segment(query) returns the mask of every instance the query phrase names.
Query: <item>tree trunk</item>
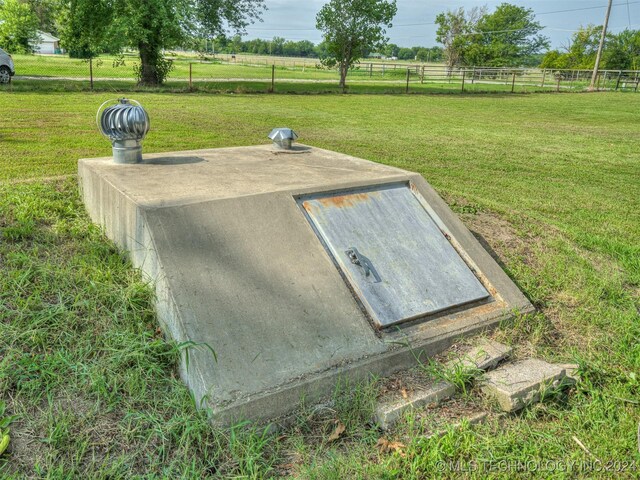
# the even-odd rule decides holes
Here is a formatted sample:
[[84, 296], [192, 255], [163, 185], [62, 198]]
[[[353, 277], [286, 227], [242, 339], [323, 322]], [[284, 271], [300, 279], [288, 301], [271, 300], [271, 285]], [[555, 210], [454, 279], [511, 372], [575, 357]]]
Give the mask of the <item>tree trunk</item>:
[[145, 86], [158, 86], [162, 83], [163, 79], [158, 71], [158, 65], [161, 59], [161, 56], [158, 48], [153, 44], [141, 42], [138, 47], [141, 64], [140, 65], [140, 72], [138, 81], [138, 85]]
[[346, 90], [346, 79], [348, 71], [348, 63], [344, 62], [340, 64], [340, 86], [344, 93]]

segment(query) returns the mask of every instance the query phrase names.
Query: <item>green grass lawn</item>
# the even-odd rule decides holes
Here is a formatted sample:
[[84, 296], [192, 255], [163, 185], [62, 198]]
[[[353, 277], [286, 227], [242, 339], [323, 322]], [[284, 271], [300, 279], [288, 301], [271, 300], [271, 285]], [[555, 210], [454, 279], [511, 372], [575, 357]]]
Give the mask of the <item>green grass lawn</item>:
[[[244, 426], [228, 430], [212, 429], [176, 375], [180, 346], [165, 341], [156, 326], [150, 288], [84, 213], [74, 178], [77, 158], [110, 155], [110, 144], [95, 131], [95, 111], [112, 93], [7, 92], [0, 94], [0, 371], [0, 402], [6, 402], [6, 414], [20, 417], [10, 425], [12, 444], [0, 458], [0, 478], [95, 478], [260, 478], [288, 474], [307, 479], [382, 478], [530, 478], [528, 471], [437, 471], [438, 462], [578, 462], [572, 471], [538, 471], [539, 478], [613, 477], [603, 467], [635, 462], [636, 472], [628, 468], [616, 476], [636, 479], [640, 468], [637, 435], [640, 405], [640, 183], [638, 115], [640, 96], [624, 94], [458, 95], [232, 95], [135, 93], [151, 115], [152, 129], [143, 147], [152, 152], [264, 143], [272, 126], [294, 127], [303, 142], [419, 172], [441, 193], [469, 226], [485, 238], [512, 277], [537, 307], [539, 313], [502, 326], [493, 336], [515, 346], [517, 356], [535, 355], [551, 360], [579, 362], [583, 379], [564, 396], [511, 417], [494, 418], [484, 425], [466, 426], [435, 438], [424, 437], [425, 426], [409, 415], [387, 438], [404, 443], [403, 452], [381, 453], [374, 447], [381, 434], [368, 422], [377, 384], [337, 391], [333, 414], [322, 418], [305, 409], [289, 430], [275, 434]], [[345, 436], [337, 442], [326, 441], [337, 419], [347, 425]], [[602, 469], [579, 471], [580, 462], [602, 461]]]
[[[229, 93], [265, 93], [271, 88], [272, 62], [275, 62], [276, 93], [340, 93], [338, 70], [319, 68], [318, 62], [308, 60], [305, 66], [295, 59], [238, 56], [236, 61], [228, 59], [202, 62], [197, 58], [178, 57], [174, 60], [173, 67], [164, 86], [154, 89], [140, 89], [146, 91], [186, 91], [191, 77], [193, 90], [204, 92]], [[11, 86], [0, 85], [0, 91], [85, 91], [90, 89], [90, 69], [88, 61], [59, 56], [15, 55], [16, 77]], [[375, 70], [369, 71], [369, 64], [366, 60], [349, 71], [348, 81], [350, 93], [404, 93], [406, 86], [407, 65], [399, 62], [385, 66], [383, 73], [381, 64], [376, 64]], [[497, 77], [486, 70], [482, 78], [471, 79], [471, 73], [466, 73], [465, 92], [509, 92], [513, 90], [518, 93], [557, 90], [556, 81], [550, 72], [542, 87], [542, 72], [532, 69], [527, 74], [516, 77], [516, 83], [512, 87], [512, 78], [510, 73]], [[102, 56], [93, 60], [94, 91], [126, 91], [137, 90], [134, 66], [140, 62], [134, 54], [127, 54], [121, 58]], [[410, 69], [410, 89], [411, 93], [461, 92], [462, 73], [456, 72], [449, 78], [443, 65], [429, 64], [422, 80], [420, 67]], [[561, 91], [584, 90], [587, 84], [583, 81], [564, 80], [561, 86]], [[601, 88], [615, 89], [615, 80], [610, 78], [606, 84], [603, 80]], [[621, 88], [632, 91], [632, 87], [621, 83]]]

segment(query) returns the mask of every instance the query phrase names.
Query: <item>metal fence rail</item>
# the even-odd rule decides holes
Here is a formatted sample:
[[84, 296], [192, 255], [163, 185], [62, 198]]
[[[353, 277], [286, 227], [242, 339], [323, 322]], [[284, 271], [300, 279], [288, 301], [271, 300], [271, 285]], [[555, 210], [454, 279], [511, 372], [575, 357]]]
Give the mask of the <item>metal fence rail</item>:
[[[589, 88], [592, 74], [591, 70], [565, 70], [530, 68], [510, 68], [477, 66], [448, 69], [445, 65], [371, 62], [361, 62], [352, 68], [347, 79], [350, 91], [373, 93], [428, 93], [436, 91], [451, 92], [494, 92], [517, 93], [553, 91], [560, 92], [583, 91]], [[167, 88], [178, 90], [224, 91], [229, 90], [256, 91], [295, 91], [299, 93], [337, 90], [338, 74], [336, 70], [324, 68], [317, 59], [258, 57], [225, 55], [199, 61], [182, 58], [174, 58], [174, 67], [167, 80]], [[16, 58], [16, 75], [10, 85], [1, 85], [0, 90], [61, 89], [81, 90], [89, 89], [125, 91], [136, 87], [135, 67], [138, 59], [132, 55], [127, 58], [105, 58], [86, 60], [41, 56], [21, 56]], [[637, 92], [640, 81], [640, 70], [601, 70], [597, 78], [596, 89], [600, 91], [624, 91]]]

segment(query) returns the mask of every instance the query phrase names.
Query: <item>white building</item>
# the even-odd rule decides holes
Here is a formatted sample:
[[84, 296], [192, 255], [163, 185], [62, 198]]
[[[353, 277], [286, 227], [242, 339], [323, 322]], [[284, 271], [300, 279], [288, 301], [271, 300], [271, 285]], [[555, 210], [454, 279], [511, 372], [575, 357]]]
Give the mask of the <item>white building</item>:
[[49, 33], [38, 31], [40, 37], [40, 41], [35, 46], [35, 52], [42, 54], [48, 54], [61, 53], [59, 45], [59, 38], [55, 37]]

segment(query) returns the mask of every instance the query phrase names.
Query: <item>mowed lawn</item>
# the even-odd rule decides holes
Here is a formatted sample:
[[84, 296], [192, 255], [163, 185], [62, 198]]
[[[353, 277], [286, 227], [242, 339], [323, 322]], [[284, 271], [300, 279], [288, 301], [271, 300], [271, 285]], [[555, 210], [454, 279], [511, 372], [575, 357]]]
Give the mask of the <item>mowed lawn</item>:
[[[110, 155], [110, 144], [96, 132], [95, 111], [112, 93], [0, 93], [0, 410], [0, 416], [18, 415], [10, 427], [13, 440], [8, 451], [0, 457], [0, 477], [177, 478], [258, 478], [285, 475], [307, 478], [330, 478], [531, 477], [524, 464], [533, 461], [548, 468], [535, 474], [542, 478], [608, 477], [636, 478], [640, 469], [637, 434], [640, 410], [640, 95], [617, 93], [586, 94], [393, 96], [135, 94], [151, 115], [152, 130], [144, 145], [146, 153], [264, 143], [270, 129], [281, 125], [296, 129], [301, 142], [420, 172], [499, 256], [507, 271], [537, 307], [538, 313], [502, 326], [493, 336], [516, 347], [516, 355], [580, 363], [581, 381], [564, 395], [514, 416], [492, 418], [487, 424], [451, 430], [443, 436], [426, 438], [425, 427], [410, 416], [386, 437], [405, 445], [396, 453], [380, 452], [375, 445], [381, 435], [369, 422], [376, 385], [344, 388], [336, 393], [333, 414], [319, 419], [305, 410], [290, 430], [274, 434], [246, 426], [214, 431], [175, 375], [181, 347], [164, 340], [155, 323], [151, 290], [85, 215], [74, 180], [77, 158]], [[513, 468], [490, 471], [435, 470], [440, 461], [466, 464], [491, 460], [508, 462]], [[337, 419], [348, 427], [338, 442], [327, 441]]]

